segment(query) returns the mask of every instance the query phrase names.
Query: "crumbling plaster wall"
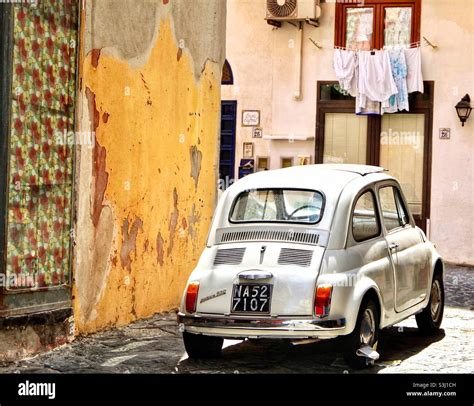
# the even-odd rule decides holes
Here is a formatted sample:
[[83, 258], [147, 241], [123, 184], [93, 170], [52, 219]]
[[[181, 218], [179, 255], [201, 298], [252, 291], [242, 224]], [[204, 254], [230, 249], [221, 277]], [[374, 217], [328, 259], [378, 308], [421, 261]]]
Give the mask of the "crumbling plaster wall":
[[73, 301], [77, 333], [87, 333], [112, 326], [121, 325], [157, 312], [177, 307], [188, 276], [196, 263], [204, 245], [216, 200], [216, 192], [219, 140], [221, 71], [225, 54], [225, 32], [226, 0], [101, 0], [87, 2], [82, 14], [82, 39], [78, 109], [78, 131], [95, 131], [96, 136], [93, 148], [84, 145], [78, 148], [76, 168], [76, 206]]

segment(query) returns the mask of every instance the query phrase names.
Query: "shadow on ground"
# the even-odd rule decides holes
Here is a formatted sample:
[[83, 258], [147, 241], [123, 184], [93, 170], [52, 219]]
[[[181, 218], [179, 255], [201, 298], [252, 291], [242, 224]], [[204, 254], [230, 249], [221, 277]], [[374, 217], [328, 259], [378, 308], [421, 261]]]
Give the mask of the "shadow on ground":
[[301, 345], [293, 345], [290, 341], [276, 340], [253, 340], [241, 342], [234, 342], [226, 341], [225, 345], [230, 345], [224, 349], [222, 358], [210, 360], [195, 360], [185, 359], [179, 364], [178, 369], [181, 373], [318, 373], [352, 373], [356, 372], [369, 373], [375, 373], [389, 366], [395, 365], [417, 354], [431, 345], [445, 338], [444, 330], [440, 330], [438, 334], [428, 337], [421, 335], [416, 328], [406, 327], [402, 329], [395, 327], [382, 331], [378, 348], [382, 356], [374, 367], [367, 370], [359, 371], [351, 370], [345, 363], [342, 357], [340, 340], [336, 339]]

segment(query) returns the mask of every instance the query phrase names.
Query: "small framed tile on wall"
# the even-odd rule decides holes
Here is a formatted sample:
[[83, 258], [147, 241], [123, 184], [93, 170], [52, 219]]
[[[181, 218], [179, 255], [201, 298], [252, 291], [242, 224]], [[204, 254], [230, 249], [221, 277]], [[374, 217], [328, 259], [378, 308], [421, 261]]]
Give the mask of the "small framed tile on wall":
[[243, 110], [242, 113], [242, 127], [259, 127], [260, 125], [260, 111], [258, 110]]
[[253, 138], [263, 138], [263, 128], [259, 127], [255, 127], [253, 130], [252, 135]]
[[439, 138], [442, 140], [447, 140], [451, 139], [451, 129], [449, 128], [440, 128], [439, 133]]
[[243, 158], [247, 159], [249, 158], [253, 158], [254, 154], [254, 144], [252, 143], [243, 143]]

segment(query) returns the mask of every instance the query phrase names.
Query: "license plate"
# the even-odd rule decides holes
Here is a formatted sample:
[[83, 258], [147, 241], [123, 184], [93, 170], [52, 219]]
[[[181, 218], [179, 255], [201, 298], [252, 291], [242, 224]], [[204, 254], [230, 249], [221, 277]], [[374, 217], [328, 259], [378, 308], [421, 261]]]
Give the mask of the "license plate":
[[239, 285], [234, 285], [232, 300], [232, 312], [270, 313], [270, 306], [272, 289], [272, 285], [266, 284], [241, 284]]

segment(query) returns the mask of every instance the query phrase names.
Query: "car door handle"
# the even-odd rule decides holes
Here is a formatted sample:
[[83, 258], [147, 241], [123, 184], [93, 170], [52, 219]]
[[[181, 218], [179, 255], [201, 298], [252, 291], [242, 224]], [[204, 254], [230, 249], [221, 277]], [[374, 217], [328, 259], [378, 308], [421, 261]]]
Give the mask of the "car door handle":
[[389, 249], [390, 251], [394, 251], [398, 249], [399, 247], [399, 245], [395, 243], [389, 245]]

